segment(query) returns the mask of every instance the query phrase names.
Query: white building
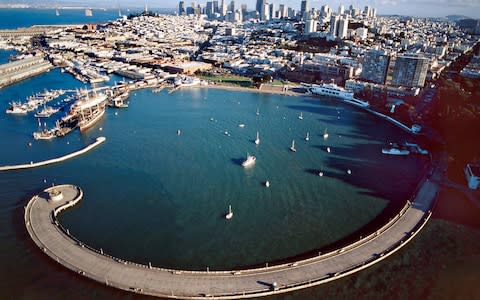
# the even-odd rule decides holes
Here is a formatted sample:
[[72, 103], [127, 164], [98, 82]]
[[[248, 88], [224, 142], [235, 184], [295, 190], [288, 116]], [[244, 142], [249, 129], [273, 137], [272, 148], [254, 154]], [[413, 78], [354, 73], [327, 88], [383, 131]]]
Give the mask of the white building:
[[309, 34], [313, 33], [317, 31], [317, 21], [313, 19], [309, 19], [311, 20], [306, 20], [305, 26], [305, 30], [304, 32], [305, 34]]

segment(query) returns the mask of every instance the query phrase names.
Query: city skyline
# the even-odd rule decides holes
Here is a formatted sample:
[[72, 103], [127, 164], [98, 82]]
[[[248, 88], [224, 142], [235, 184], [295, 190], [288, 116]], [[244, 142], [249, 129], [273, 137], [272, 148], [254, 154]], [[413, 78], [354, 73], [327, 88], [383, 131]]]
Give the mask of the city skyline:
[[[321, 6], [326, 4], [336, 10], [342, 4], [346, 7], [352, 4], [356, 7], [362, 8], [368, 6], [376, 7], [379, 15], [405, 15], [423, 17], [444, 17], [448, 15], [462, 15], [473, 18], [477, 18], [480, 14], [480, 2], [473, 0], [456, 0], [452, 1], [442, 0], [438, 1], [426, 0], [415, 1], [411, 0], [372, 0], [350, 1], [328, 0], [314, 0], [310, 2], [310, 7], [320, 8]], [[81, 1], [74, 0], [66, 1], [60, 1], [44, 1], [41, 6], [80, 6], [103, 7], [144, 7], [144, 1], [125, 0], [109, 1], [102, 0], [98, 1], [89, 0]], [[153, 9], [156, 8], [178, 8], [178, 2], [162, 0], [148, 0], [148, 6]], [[277, 5], [284, 4], [300, 11], [301, 0], [275, 0], [267, 2]], [[39, 6], [37, 1], [29, 0], [31, 1], [4, 1], [3, 5], [23, 4], [24, 5]], [[243, 0], [241, 1], [235, 1], [239, 4], [247, 4], [248, 10], [255, 10], [255, 0]], [[193, 1], [198, 4], [205, 4], [207, 0]], [[192, 1], [186, 1], [186, 5], [190, 5]]]

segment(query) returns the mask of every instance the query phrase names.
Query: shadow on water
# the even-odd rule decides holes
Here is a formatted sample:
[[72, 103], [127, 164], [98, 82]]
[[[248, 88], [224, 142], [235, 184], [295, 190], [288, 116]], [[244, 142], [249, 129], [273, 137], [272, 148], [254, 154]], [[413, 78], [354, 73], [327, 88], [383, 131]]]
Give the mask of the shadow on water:
[[235, 165], [240, 165], [240, 167], [245, 159], [246, 158], [231, 158], [231, 162]]

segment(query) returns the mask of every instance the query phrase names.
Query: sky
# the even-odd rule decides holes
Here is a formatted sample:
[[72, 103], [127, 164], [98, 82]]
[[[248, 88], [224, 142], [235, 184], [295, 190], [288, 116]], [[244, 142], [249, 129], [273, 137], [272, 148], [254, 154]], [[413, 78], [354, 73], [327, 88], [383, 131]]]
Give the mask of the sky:
[[[480, 0], [351, 0], [347, 2], [338, 0], [310, 0], [310, 7], [315, 7], [319, 8], [326, 3], [336, 11], [341, 3], [347, 8], [351, 4], [362, 9], [367, 5], [371, 6], [377, 9], [377, 14], [384, 15], [396, 14], [423, 17], [441, 17], [449, 15], [463, 15], [475, 18], [480, 18]], [[99, 6], [120, 6], [122, 7], [143, 6], [145, 0], [52, 0], [48, 1], [36, 0], [0, 0], [0, 4], [16, 2], [16, 3], [29, 2], [30, 4], [48, 2], [63, 4], [70, 4], [75, 3], [82, 6], [91, 5], [92, 7]], [[147, 0], [149, 7], [156, 8], [177, 8], [179, 0]], [[270, 3], [274, 3], [278, 7], [279, 4], [284, 4], [293, 8], [299, 9], [301, 0], [266, 0]], [[257, 0], [234, 0], [237, 5], [245, 3], [249, 9], [253, 9]], [[204, 4], [208, 0], [196, 0], [196, 4]], [[186, 4], [190, 6], [191, 0], [185, 0]], [[224, 0], [228, 3], [232, 0]]]

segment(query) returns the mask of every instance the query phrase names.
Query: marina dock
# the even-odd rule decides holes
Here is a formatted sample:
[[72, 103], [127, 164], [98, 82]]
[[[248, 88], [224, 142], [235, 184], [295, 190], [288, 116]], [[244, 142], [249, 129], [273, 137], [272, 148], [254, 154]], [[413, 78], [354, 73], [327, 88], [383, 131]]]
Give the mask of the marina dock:
[[199, 271], [176, 270], [140, 264], [112, 256], [100, 249], [95, 249], [74, 237], [70, 231], [62, 226], [57, 218], [58, 213], [72, 207], [81, 200], [83, 193], [80, 188], [72, 185], [64, 185], [50, 188], [32, 198], [25, 208], [24, 222], [28, 232], [37, 246], [55, 261], [76, 273], [105, 285], [140, 294], [180, 299], [237, 299], [264, 296], [292, 291], [325, 283], [348, 275], [366, 268], [388, 257], [404, 246], [416, 236], [428, 221], [431, 215], [431, 209], [438, 191], [438, 186], [434, 181], [424, 178], [415, 194], [415, 199], [406, 203], [399, 213], [386, 224], [371, 234], [345, 247], [311, 258], [274, 266], [266, 266], [262, 268], [239, 270], [211, 271]]
[[0, 171], [7, 171], [25, 169], [34, 168], [43, 166], [60, 162], [64, 161], [69, 159], [83, 154], [91, 150], [105, 141], [107, 139], [104, 137], [98, 137], [95, 142], [82, 149], [72, 153], [56, 158], [39, 162], [32, 162], [28, 164], [24, 164], [7, 166], [1, 166]]

